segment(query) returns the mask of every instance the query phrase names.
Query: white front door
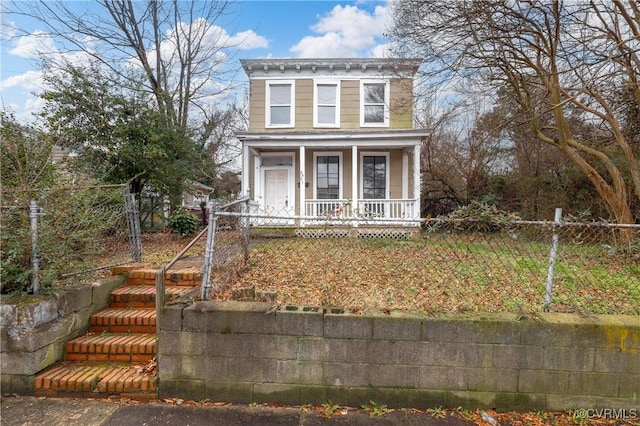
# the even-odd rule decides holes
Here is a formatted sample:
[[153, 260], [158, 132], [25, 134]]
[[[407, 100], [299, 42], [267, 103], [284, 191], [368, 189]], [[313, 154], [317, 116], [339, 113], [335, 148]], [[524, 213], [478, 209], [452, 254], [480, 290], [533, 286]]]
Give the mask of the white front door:
[[265, 212], [267, 215], [280, 216], [291, 216], [293, 211], [293, 200], [289, 199], [290, 194], [289, 181], [289, 169], [271, 169], [264, 171], [265, 185]]

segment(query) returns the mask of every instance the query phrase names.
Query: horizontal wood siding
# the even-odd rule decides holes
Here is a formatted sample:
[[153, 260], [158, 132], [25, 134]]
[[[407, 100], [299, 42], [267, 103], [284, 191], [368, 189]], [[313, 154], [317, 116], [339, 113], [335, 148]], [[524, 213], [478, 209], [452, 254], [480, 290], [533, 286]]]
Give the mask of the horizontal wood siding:
[[389, 197], [392, 199], [398, 199], [402, 198], [402, 150], [391, 150], [390, 153], [389, 168], [388, 173], [390, 173], [390, 177], [389, 182], [390, 182]]
[[391, 79], [390, 96], [390, 127], [394, 129], [409, 129], [413, 128], [413, 83], [411, 79]]
[[295, 124], [297, 130], [308, 131], [313, 129], [313, 80], [309, 79], [300, 79], [295, 82], [296, 91], [295, 95], [296, 111]]
[[[392, 79], [390, 91], [390, 129], [413, 129], [413, 83], [411, 79]], [[342, 130], [358, 130], [365, 131], [380, 130], [382, 127], [360, 127], [360, 80], [341, 80], [341, 99], [340, 118]], [[305, 131], [313, 131], [313, 79], [298, 79], [296, 83], [295, 104], [296, 102], [295, 118], [296, 130]], [[261, 131], [266, 130], [265, 123], [265, 111], [266, 101], [265, 80], [250, 81], [249, 126], [249, 131]], [[329, 132], [336, 129], [314, 129], [319, 132]]]
[[249, 121], [249, 131], [259, 131], [265, 129], [265, 106], [266, 86], [264, 80], [252, 80], [250, 83]]
[[351, 130], [360, 129], [360, 83], [356, 80], [343, 80], [341, 83], [341, 128]]

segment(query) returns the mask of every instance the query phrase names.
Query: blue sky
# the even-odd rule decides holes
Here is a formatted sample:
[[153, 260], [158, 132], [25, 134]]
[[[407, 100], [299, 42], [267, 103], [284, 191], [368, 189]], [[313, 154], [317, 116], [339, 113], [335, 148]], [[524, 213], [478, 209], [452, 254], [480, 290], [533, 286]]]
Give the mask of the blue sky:
[[[255, 0], [234, 2], [232, 6], [233, 16], [219, 23], [230, 39], [243, 40], [231, 54], [233, 65], [240, 68], [239, 59], [269, 58], [358, 57], [379, 57], [385, 54], [388, 42], [383, 35], [387, 28], [389, 7], [386, 0], [374, 1], [285, 1]], [[35, 50], [47, 49], [58, 53], [61, 49], [61, 41], [47, 37], [46, 31], [42, 24], [8, 13], [2, 13], [0, 79], [0, 108], [12, 110], [20, 121], [30, 121], [30, 117], [42, 107], [42, 102], [35, 94], [44, 89]], [[83, 1], [68, 2], [79, 10], [95, 7], [95, 3]]]

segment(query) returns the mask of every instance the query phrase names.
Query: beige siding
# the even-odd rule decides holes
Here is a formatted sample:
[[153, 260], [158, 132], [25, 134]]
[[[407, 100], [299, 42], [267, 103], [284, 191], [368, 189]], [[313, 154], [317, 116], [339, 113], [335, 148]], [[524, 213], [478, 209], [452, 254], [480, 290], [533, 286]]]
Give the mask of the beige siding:
[[349, 130], [360, 129], [360, 83], [356, 80], [343, 80], [341, 83], [341, 109], [340, 113], [341, 117], [341, 128]]
[[402, 198], [402, 150], [390, 150], [389, 169], [390, 176], [389, 183], [390, 181], [389, 197], [392, 199], [397, 199]]
[[396, 129], [409, 129], [413, 128], [413, 103], [412, 99], [413, 93], [413, 84], [411, 79], [391, 79], [390, 96], [390, 127]]
[[265, 129], [265, 101], [266, 91], [265, 80], [252, 80], [250, 83], [250, 98], [249, 131], [259, 131]]
[[[392, 79], [390, 90], [390, 128], [397, 129], [409, 129], [413, 127], [412, 80], [408, 79]], [[376, 127], [360, 127], [360, 82], [356, 80], [342, 80], [341, 85], [341, 105], [340, 112], [341, 130], [357, 130], [368, 131], [381, 129]], [[295, 101], [296, 105], [295, 112], [295, 118], [296, 130], [305, 131], [313, 131], [313, 79], [300, 79], [296, 81]], [[250, 104], [249, 131], [265, 131], [265, 108], [266, 104], [265, 97], [265, 80], [252, 80], [250, 84]], [[332, 131], [329, 129], [317, 129], [317, 131]]]
[[295, 84], [295, 97], [296, 109], [295, 126], [297, 130], [306, 131], [313, 129], [313, 80], [309, 79], [298, 79]]

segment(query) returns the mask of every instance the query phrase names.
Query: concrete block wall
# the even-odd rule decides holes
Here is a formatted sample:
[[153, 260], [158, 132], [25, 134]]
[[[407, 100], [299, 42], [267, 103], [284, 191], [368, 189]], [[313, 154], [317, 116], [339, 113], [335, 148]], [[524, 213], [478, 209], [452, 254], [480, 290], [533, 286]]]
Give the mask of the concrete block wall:
[[3, 297], [0, 306], [0, 367], [1, 387], [3, 393], [31, 394], [34, 390], [34, 378], [37, 373], [63, 359], [65, 346], [68, 341], [86, 332], [89, 324], [89, 317], [94, 313], [108, 306], [109, 298], [112, 291], [124, 284], [125, 278], [119, 275], [102, 279], [91, 284], [66, 287], [49, 295], [35, 296], [15, 296]]
[[604, 316], [585, 318], [570, 314], [544, 314], [519, 320], [515, 314], [480, 314], [457, 316], [423, 316], [398, 312], [354, 315], [340, 311], [290, 306], [273, 311], [269, 303], [249, 302], [198, 302], [190, 306], [174, 305], [163, 309], [160, 323], [158, 357], [160, 380], [160, 397], [179, 397], [188, 399], [239, 402], [273, 402], [296, 404], [332, 402], [355, 407], [373, 401], [391, 406], [425, 408], [437, 406], [478, 408], [483, 407], [504, 410], [553, 410], [603, 408], [640, 409], [640, 317], [622, 316]]

